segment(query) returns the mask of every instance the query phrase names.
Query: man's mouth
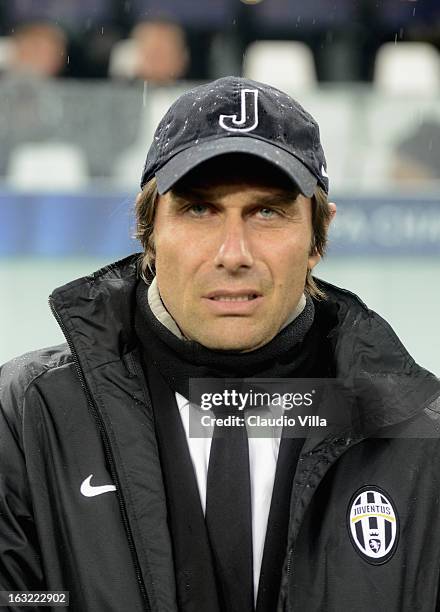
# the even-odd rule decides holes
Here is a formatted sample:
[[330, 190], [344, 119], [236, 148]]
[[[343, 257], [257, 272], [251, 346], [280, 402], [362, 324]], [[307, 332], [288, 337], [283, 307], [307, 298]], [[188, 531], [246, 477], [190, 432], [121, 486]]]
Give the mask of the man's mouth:
[[210, 310], [217, 315], [249, 316], [254, 313], [261, 303], [263, 298], [262, 294], [259, 291], [252, 288], [244, 288], [239, 290], [226, 290], [219, 289], [206, 294], [204, 297], [209, 305]]
[[255, 299], [259, 296], [258, 295], [254, 293], [251, 294], [234, 296], [228, 295], [219, 295], [208, 298], [215, 301], [236, 302], [243, 302], [250, 301]]

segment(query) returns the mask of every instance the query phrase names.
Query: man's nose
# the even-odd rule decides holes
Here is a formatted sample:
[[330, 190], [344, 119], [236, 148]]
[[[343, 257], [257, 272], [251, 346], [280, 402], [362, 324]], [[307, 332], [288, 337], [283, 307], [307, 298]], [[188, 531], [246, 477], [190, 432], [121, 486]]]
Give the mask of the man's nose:
[[231, 272], [235, 272], [242, 268], [248, 268], [252, 266], [253, 260], [247, 232], [246, 224], [244, 219], [230, 218], [232, 219], [226, 219], [222, 228], [222, 232], [220, 244], [215, 259], [215, 266], [222, 267]]

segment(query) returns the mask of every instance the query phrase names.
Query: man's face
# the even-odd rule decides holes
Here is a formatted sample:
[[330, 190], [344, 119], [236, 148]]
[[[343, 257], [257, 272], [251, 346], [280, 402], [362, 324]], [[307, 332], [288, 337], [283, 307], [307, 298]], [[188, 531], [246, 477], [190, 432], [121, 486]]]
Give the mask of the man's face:
[[244, 182], [215, 180], [194, 189], [186, 189], [181, 192], [169, 192], [159, 198], [154, 226], [155, 260], [157, 279], [160, 294], [165, 306], [186, 337], [212, 349], [247, 351], [257, 349], [271, 340], [279, 331], [297, 305], [303, 292], [307, 270], [317, 263], [319, 256], [309, 254], [312, 237], [311, 200], [263, 178], [248, 179]]

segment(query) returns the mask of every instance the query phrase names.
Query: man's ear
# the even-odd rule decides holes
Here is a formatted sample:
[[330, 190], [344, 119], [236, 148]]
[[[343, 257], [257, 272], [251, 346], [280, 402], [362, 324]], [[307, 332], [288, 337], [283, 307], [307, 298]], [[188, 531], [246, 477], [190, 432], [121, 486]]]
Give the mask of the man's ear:
[[[316, 266], [321, 259], [321, 255], [314, 249], [310, 254], [308, 260], [308, 269], [311, 270]], [[328, 207], [329, 205], [330, 215], [326, 230], [327, 232], [331, 223], [336, 216], [337, 208], [335, 203], [329, 202]]]
[[321, 258], [321, 255], [315, 250], [313, 254], [309, 255], [308, 260], [308, 270], [310, 271], [317, 265]]

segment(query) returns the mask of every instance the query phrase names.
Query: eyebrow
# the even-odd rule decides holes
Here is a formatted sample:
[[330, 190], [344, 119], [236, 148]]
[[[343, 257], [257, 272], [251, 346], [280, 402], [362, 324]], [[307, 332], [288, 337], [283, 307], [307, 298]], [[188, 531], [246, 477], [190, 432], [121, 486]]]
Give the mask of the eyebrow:
[[[290, 206], [294, 207], [298, 202], [299, 191], [287, 191], [285, 190], [271, 194], [257, 195], [245, 208], [255, 207], [284, 206]], [[177, 205], [183, 205], [189, 202], [203, 202], [207, 204], [218, 205], [220, 198], [212, 197], [207, 197], [205, 190], [191, 189], [187, 189], [183, 191], [171, 191], [172, 201]]]

